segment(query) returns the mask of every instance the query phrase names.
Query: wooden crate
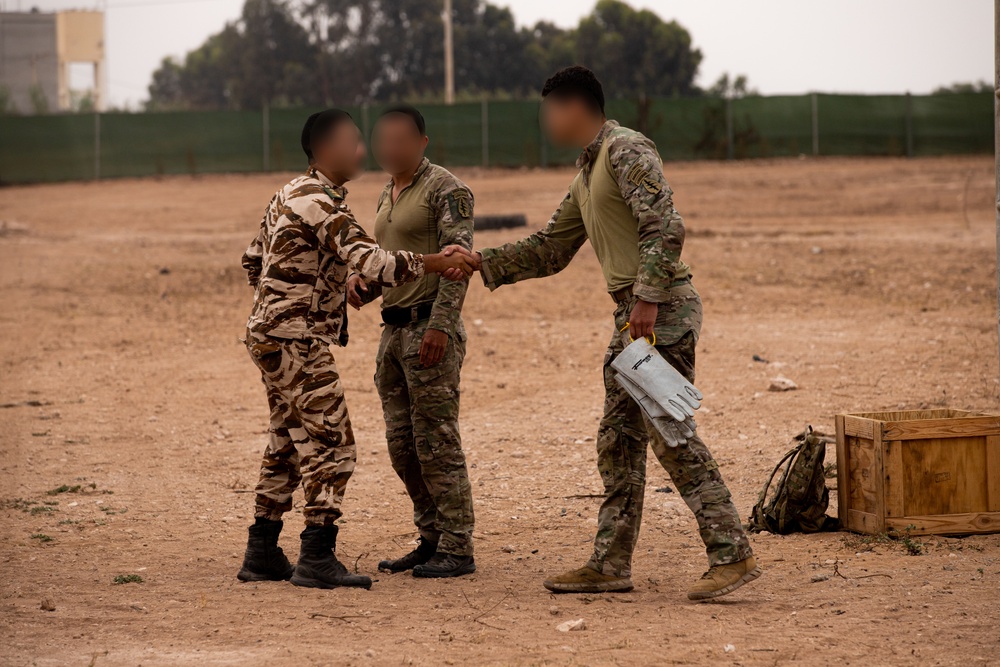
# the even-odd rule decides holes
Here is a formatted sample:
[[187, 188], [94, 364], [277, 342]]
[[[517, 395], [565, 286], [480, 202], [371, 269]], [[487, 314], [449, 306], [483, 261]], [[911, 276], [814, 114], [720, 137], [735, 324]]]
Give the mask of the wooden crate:
[[839, 515], [842, 528], [866, 534], [901, 531], [912, 525], [912, 534], [967, 534], [1000, 532], [1000, 416], [945, 409], [840, 415], [836, 417]]

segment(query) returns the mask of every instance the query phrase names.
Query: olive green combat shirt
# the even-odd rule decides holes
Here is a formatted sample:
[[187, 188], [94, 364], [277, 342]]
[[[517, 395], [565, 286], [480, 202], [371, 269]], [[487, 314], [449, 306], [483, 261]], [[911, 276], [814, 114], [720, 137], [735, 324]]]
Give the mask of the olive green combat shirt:
[[[374, 230], [375, 239], [382, 248], [392, 251], [405, 251], [427, 254], [439, 252], [443, 247], [456, 244], [471, 250], [473, 245], [474, 199], [468, 187], [447, 170], [424, 158], [417, 169], [412, 182], [393, 199], [394, 182], [390, 180], [380, 195]], [[433, 302], [428, 328], [444, 331], [453, 337], [458, 330], [461, 310], [468, 287], [468, 281], [441, 281], [437, 274], [426, 274], [418, 281], [382, 290], [382, 308], [410, 308], [419, 304]]]
[[611, 294], [631, 286], [634, 295], [648, 302], [661, 303], [671, 298], [674, 285], [690, 277], [689, 267], [680, 259], [684, 238], [684, 225], [672, 202], [672, 192], [664, 177], [661, 161], [653, 142], [640, 133], [608, 120], [576, 162], [580, 170], [569, 188], [569, 192], [544, 229], [518, 242], [483, 250], [483, 281], [491, 289], [522, 280], [555, 274], [565, 268], [586, 240], [591, 241]]

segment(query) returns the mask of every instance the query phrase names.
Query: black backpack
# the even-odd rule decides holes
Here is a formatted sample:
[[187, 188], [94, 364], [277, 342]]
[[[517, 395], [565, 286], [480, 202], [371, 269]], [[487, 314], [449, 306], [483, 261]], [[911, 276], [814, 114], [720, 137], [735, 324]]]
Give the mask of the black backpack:
[[[805, 431], [794, 438], [799, 443], [785, 454], [775, 467], [760, 494], [747, 526], [749, 532], [767, 531], [778, 534], [786, 534], [798, 531], [808, 533], [837, 530], [838, 524], [836, 519], [825, 514], [829, 503], [829, 491], [826, 487], [824, 462], [826, 445], [835, 441], [830, 437], [816, 433], [810, 425]], [[771, 499], [767, 502], [768, 492], [772, 482], [780, 469], [787, 464], [786, 468], [775, 488]]]

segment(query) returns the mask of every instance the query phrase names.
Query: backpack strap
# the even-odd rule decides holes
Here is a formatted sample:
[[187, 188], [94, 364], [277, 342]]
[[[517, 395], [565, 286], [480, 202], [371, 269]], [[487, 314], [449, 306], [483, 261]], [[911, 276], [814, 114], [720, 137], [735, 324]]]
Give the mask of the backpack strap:
[[763, 510], [765, 505], [767, 494], [771, 484], [781, 467], [787, 462], [789, 462], [789, 468], [785, 470], [778, 485], [777, 494], [780, 495], [780, 490], [783, 485], [791, 467], [791, 458], [801, 449], [802, 445], [800, 444], [788, 451], [776, 465], [760, 493], [751, 515], [751, 527], [760, 530], [767, 529], [767, 525], [764, 520], [764, 515]]

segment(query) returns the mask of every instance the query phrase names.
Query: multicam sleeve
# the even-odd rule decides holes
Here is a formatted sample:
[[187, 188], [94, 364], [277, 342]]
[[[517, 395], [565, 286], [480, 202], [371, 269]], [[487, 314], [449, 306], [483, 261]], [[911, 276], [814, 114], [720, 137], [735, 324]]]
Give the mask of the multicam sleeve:
[[579, 206], [572, 194], [571, 190], [543, 229], [517, 242], [480, 250], [483, 258], [482, 275], [485, 285], [492, 291], [505, 284], [512, 284], [522, 280], [554, 275], [566, 267], [587, 239]]
[[335, 253], [355, 272], [359, 274], [367, 281], [390, 287], [396, 286], [419, 279], [424, 275], [424, 264], [422, 255], [404, 251], [388, 251], [381, 248], [355, 220], [353, 214], [345, 205], [340, 205], [317, 229], [317, 234], [320, 245]]
[[[451, 245], [458, 245], [471, 251], [473, 247], [474, 213], [474, 198], [470, 190], [459, 181], [452, 179], [450, 183], [437, 190], [435, 205], [438, 223], [438, 243], [441, 248]], [[437, 295], [432, 310], [428, 327], [445, 332], [454, 337], [458, 325], [463, 304], [468, 288], [468, 280], [442, 280], [439, 284]]]
[[249, 286], [256, 288], [262, 271], [263, 255], [263, 240], [268, 216], [275, 199], [272, 198], [261, 222], [257, 235], [250, 244], [243, 255], [242, 262], [243, 267], [247, 272]]
[[665, 179], [660, 158], [653, 143], [647, 139], [625, 136], [611, 138], [609, 157], [623, 197], [638, 223], [640, 261], [633, 292], [638, 297], [649, 302], [658, 303], [669, 299], [669, 288], [676, 275], [685, 236], [683, 220], [674, 208], [671, 190]]

